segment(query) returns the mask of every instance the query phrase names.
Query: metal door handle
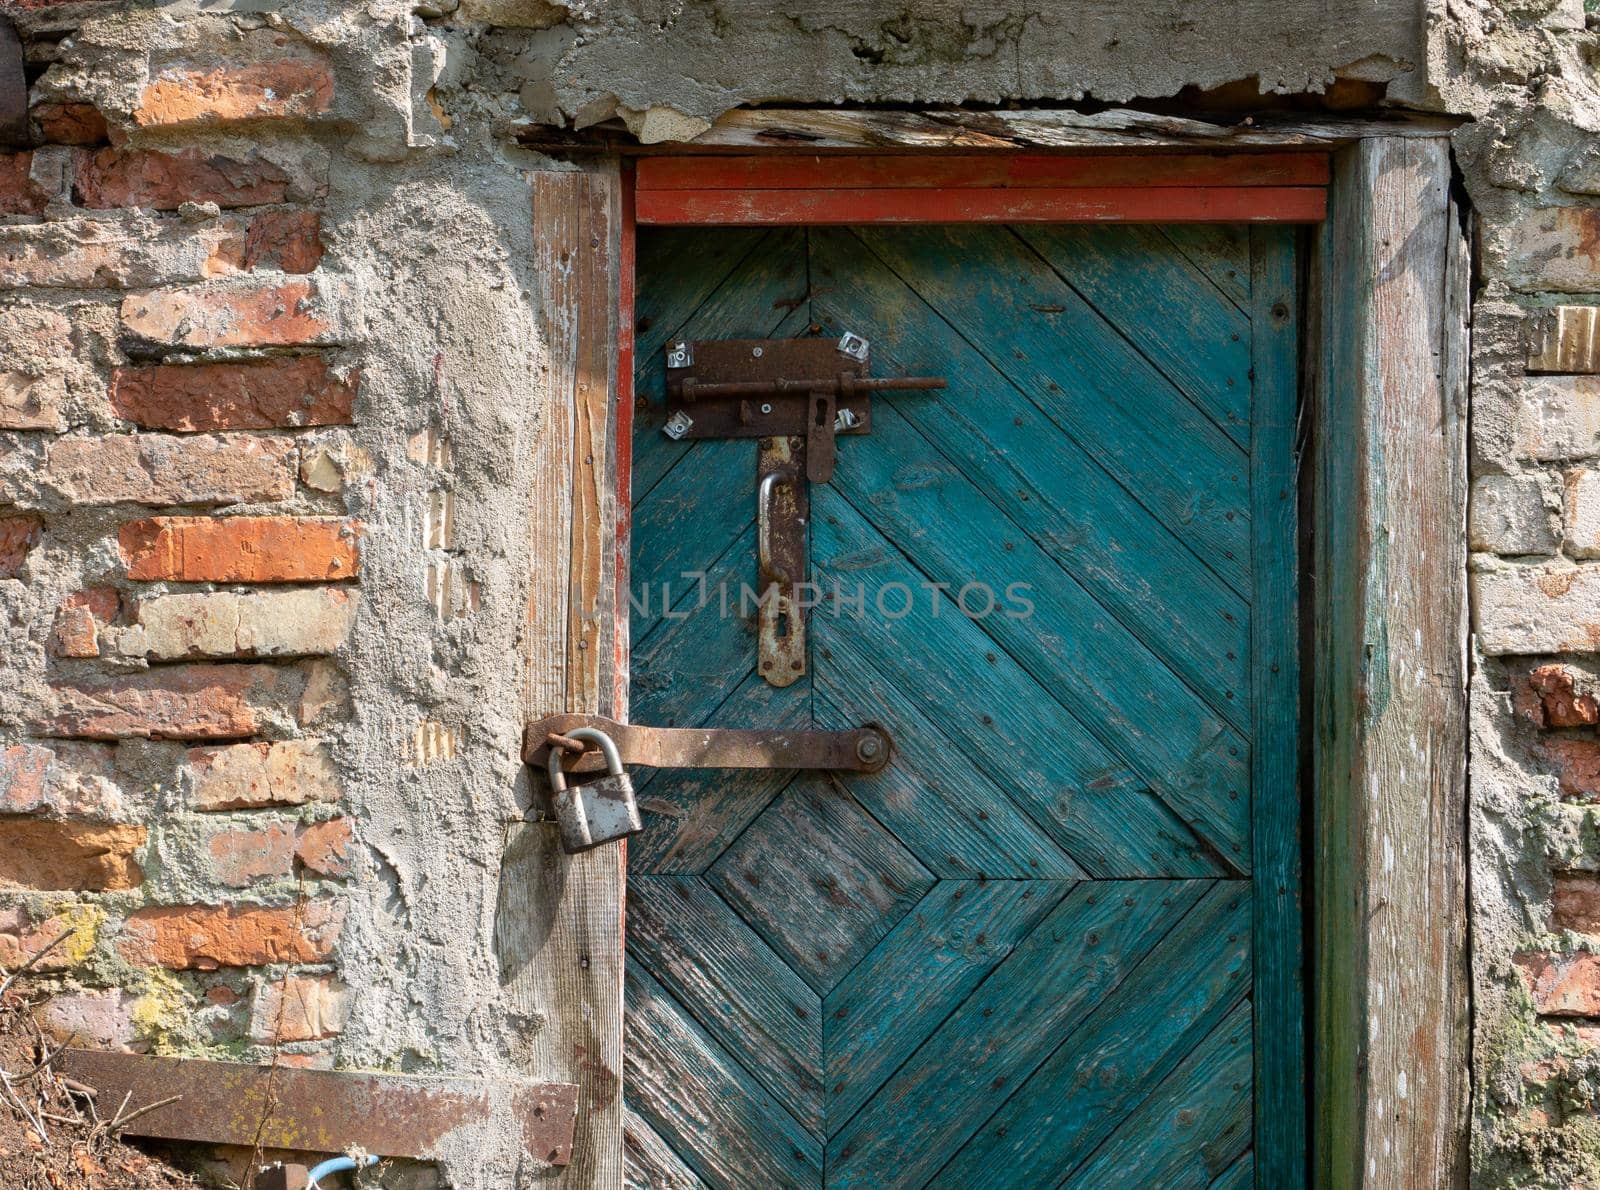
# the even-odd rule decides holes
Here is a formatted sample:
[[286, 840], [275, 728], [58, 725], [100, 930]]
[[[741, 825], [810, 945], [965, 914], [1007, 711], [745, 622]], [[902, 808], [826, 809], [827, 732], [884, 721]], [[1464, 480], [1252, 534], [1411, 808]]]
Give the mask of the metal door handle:
[[773, 491], [780, 483], [793, 486], [794, 480], [792, 476], [780, 471], [771, 471], [762, 476], [758, 489], [758, 560], [759, 572], [763, 575], [772, 575], [777, 582], [788, 583], [793, 581], [788, 575], [776, 570], [773, 564], [771, 546], [771, 503]]

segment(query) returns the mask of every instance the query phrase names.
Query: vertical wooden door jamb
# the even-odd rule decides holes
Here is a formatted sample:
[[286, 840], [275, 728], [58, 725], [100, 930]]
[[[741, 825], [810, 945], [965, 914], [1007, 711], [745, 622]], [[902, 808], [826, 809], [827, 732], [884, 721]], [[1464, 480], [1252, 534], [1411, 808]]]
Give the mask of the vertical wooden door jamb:
[[[619, 714], [623, 677], [616, 660], [627, 639], [618, 630], [620, 575], [618, 467], [627, 464], [618, 346], [629, 339], [619, 324], [626, 256], [623, 176], [616, 160], [601, 160], [579, 169], [553, 169], [532, 175], [532, 212], [537, 313], [548, 355], [536, 442], [529, 529], [530, 590], [525, 642], [525, 718], [531, 720], [559, 711]], [[496, 940], [509, 1006], [528, 1024], [528, 1072], [579, 1084], [579, 1107], [571, 1163], [556, 1180], [565, 1187], [617, 1186], [622, 1183], [622, 924], [625, 860], [623, 847], [602, 847], [570, 857], [562, 853], [553, 822], [528, 822], [511, 827], [502, 869]]]
[[1299, 512], [1295, 458], [1299, 387], [1297, 263], [1292, 229], [1285, 227], [1255, 228], [1250, 231], [1252, 368], [1251, 498], [1253, 599], [1251, 604], [1252, 746], [1253, 1007], [1254, 1015], [1256, 1185], [1266, 1187], [1304, 1185], [1306, 1139], [1301, 870], [1301, 785], [1299, 767], [1298, 569], [1297, 542]]
[[1315, 617], [1318, 661], [1314, 692], [1315, 970], [1315, 1183], [1326, 1187], [1451, 1187], [1465, 1184], [1468, 1066], [1465, 865], [1466, 861], [1465, 244], [1449, 194], [1449, 141], [1377, 137], [1359, 142], [1336, 157], [1328, 225], [1319, 245], [1324, 346], [1316, 426]]

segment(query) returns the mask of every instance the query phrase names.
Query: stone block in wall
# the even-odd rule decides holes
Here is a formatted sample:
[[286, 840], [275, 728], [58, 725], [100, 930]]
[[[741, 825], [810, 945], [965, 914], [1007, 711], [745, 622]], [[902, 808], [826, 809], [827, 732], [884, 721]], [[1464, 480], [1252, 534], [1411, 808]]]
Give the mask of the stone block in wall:
[[87, 304], [68, 311], [19, 303], [0, 308], [0, 430], [64, 430], [72, 407], [87, 412], [97, 412], [103, 407], [105, 387], [98, 368], [96, 323], [110, 324], [108, 310]]
[[79, 146], [103, 145], [108, 140], [109, 131], [105, 117], [93, 104], [73, 101], [51, 101], [34, 105], [29, 113], [38, 130], [39, 137], [44, 143]]
[[19, 577], [30, 553], [39, 544], [43, 534], [43, 522], [37, 517], [30, 514], [0, 516], [0, 579], [10, 579]]
[[317, 656], [336, 652], [347, 639], [355, 620], [357, 596], [345, 589], [312, 587], [280, 591], [180, 593], [143, 597], [135, 603], [130, 626], [105, 632], [107, 653], [159, 661], [208, 658]]
[[121, 434], [108, 436], [60, 438], [48, 446], [46, 483], [71, 502], [89, 505], [136, 503], [165, 506], [197, 504], [207, 505], [285, 500], [294, 495], [297, 466], [293, 440], [279, 436], [231, 435], [184, 436]]
[[147, 908], [136, 911], [126, 921], [117, 949], [126, 961], [141, 965], [158, 965], [173, 969], [213, 970], [222, 967], [257, 966], [272, 963], [316, 963], [330, 960], [343, 922], [343, 906], [335, 901], [313, 899], [297, 904], [270, 907], [193, 905]]
[[322, 305], [316, 285], [308, 280], [264, 287], [212, 286], [161, 289], [128, 296], [120, 307], [123, 325], [130, 334], [161, 344], [194, 348], [291, 346], [330, 343], [337, 338], [332, 320]]
[[12, 154], [0, 154], [0, 215], [37, 215], [43, 212], [51, 196], [32, 177], [33, 155], [30, 151]]
[[140, 997], [120, 989], [57, 992], [42, 1003], [34, 1014], [44, 1032], [60, 1043], [72, 1038], [74, 1044], [99, 1049], [144, 1052], [149, 1046], [140, 1039], [137, 1015]]
[[1506, 555], [1548, 555], [1555, 552], [1558, 544], [1554, 513], [1546, 504], [1542, 480], [1539, 475], [1485, 475], [1474, 480], [1471, 490], [1468, 521], [1469, 541], [1472, 549]]
[[1557, 872], [1554, 879], [1552, 924], [1554, 928], [1592, 934], [1600, 934], [1600, 875], [1587, 872]]
[[1600, 376], [1538, 376], [1529, 378], [1517, 394], [1515, 439], [1512, 452], [1520, 458], [1538, 461], [1561, 461], [1592, 458], [1600, 454]]
[[1552, 736], [1540, 740], [1536, 747], [1537, 756], [1548, 767], [1557, 780], [1559, 791], [1563, 797], [1590, 802], [1600, 796], [1600, 742], [1580, 736]]
[[1496, 565], [1477, 569], [1470, 577], [1475, 630], [1480, 648], [1488, 655], [1600, 652], [1600, 564], [1549, 563], [1524, 565]]
[[1543, 1015], [1570, 1017], [1590, 1017], [1600, 1015], [1600, 954], [1581, 951], [1569, 954], [1559, 954], [1542, 952], [1518, 954], [1516, 964], [1538, 1012]]
[[1592, 468], [1573, 469], [1565, 476], [1564, 509], [1564, 539], [1567, 552], [1576, 558], [1589, 559], [1600, 557], [1600, 470]]
[[53, 707], [36, 726], [40, 735], [108, 740], [130, 738], [232, 740], [284, 729], [288, 724], [310, 724], [327, 711], [329, 699], [337, 700], [326, 675], [312, 665], [273, 666], [260, 664], [219, 663], [169, 666], [139, 674], [91, 675], [58, 682], [51, 687]]
[[301, 870], [313, 876], [335, 879], [347, 878], [351, 870], [353, 836], [348, 818], [338, 818], [307, 825], [290, 822], [273, 822], [245, 827], [227, 827], [213, 831], [207, 841], [207, 858], [217, 882], [232, 888], [244, 888], [261, 881], [288, 879]]
[[145, 88], [131, 118], [138, 127], [235, 123], [245, 121], [313, 118], [331, 110], [334, 93], [334, 79], [329, 63], [316, 57], [288, 57], [245, 64], [162, 70]]
[[259, 361], [218, 364], [128, 366], [113, 370], [110, 402], [117, 415], [146, 428], [191, 431], [280, 428], [350, 424], [359, 374], [353, 371], [341, 379], [319, 357], [309, 356]]
[[233, 158], [191, 149], [174, 153], [118, 148], [108, 148], [77, 157], [71, 185], [76, 204], [92, 209], [136, 207], [158, 210], [175, 210], [185, 202], [212, 203], [223, 208], [284, 203], [293, 193], [290, 174], [280, 166], [260, 158]]
[[191, 807], [198, 810], [213, 811], [298, 805], [310, 802], [335, 802], [342, 796], [337, 772], [325, 745], [316, 740], [293, 740], [271, 743], [252, 743], [189, 750], [185, 758], [184, 775]]
[[1535, 666], [1526, 676], [1513, 681], [1513, 705], [1518, 714], [1537, 728], [1573, 728], [1600, 724], [1600, 682], [1592, 669], [1568, 663], [1551, 662]]
[[0, 907], [0, 967], [14, 971], [65, 934], [74, 935], [57, 945], [35, 963], [32, 970], [49, 972], [66, 970], [82, 960], [94, 944], [94, 916], [85, 914], [57, 915], [36, 920], [21, 906]]
[[143, 871], [134, 857], [147, 840], [147, 830], [143, 826], [17, 816], [0, 816], [0, 835], [6, 842], [0, 849], [0, 887], [55, 891], [115, 891], [137, 887], [143, 880]]
[[92, 588], [72, 593], [65, 599], [57, 610], [51, 637], [51, 653], [59, 657], [90, 658], [100, 656], [100, 631], [120, 614], [121, 600], [119, 593], [112, 588]]
[[46, 815], [112, 822], [125, 816], [126, 804], [114, 770], [114, 749], [108, 745], [60, 742], [48, 746], [26, 743], [0, 749], [0, 815]]
[[1600, 207], [1566, 206], [1530, 210], [1503, 233], [1507, 250], [1506, 273], [1513, 287], [1526, 291], [1589, 293], [1600, 291]]
[[327, 517], [155, 517], [124, 524], [119, 533], [119, 547], [130, 578], [141, 580], [268, 583], [329, 581], [356, 577], [359, 567], [359, 524], [346, 519]]
[[314, 1041], [334, 1037], [342, 1032], [349, 1019], [352, 997], [350, 989], [336, 978], [329, 976], [292, 976], [260, 985], [252, 1004], [250, 1031], [252, 1040], [264, 1044]]
[[1531, 337], [1526, 369], [1531, 373], [1600, 373], [1600, 307], [1565, 305], [1536, 312], [1531, 318]]

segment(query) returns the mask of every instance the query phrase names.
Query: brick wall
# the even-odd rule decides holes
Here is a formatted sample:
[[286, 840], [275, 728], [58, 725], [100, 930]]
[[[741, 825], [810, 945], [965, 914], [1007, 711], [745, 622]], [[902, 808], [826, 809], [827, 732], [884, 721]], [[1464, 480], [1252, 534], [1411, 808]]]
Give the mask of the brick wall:
[[[281, 39], [228, 63], [201, 46], [193, 64], [170, 57], [125, 111], [111, 113], [47, 81], [33, 90], [31, 147], [0, 157], [0, 580], [20, 636], [43, 652], [35, 697], [7, 702], [9, 741], [0, 750], [0, 964], [13, 966], [39, 944], [70, 931], [45, 964], [61, 976], [60, 993], [43, 1012], [48, 1027], [102, 1045], [244, 1056], [277, 1046], [280, 1060], [323, 1064], [350, 1011], [350, 992], [335, 972], [347, 883], [364, 865], [361, 824], [347, 812], [332, 733], [352, 715], [342, 657], [362, 613], [363, 522], [347, 511], [342, 468], [362, 401], [361, 372], [325, 288], [327, 163], [316, 126], [335, 101], [329, 60]], [[59, 57], [60, 43], [39, 39], [29, 52]], [[137, 131], [161, 133], [159, 146], [129, 143]]]

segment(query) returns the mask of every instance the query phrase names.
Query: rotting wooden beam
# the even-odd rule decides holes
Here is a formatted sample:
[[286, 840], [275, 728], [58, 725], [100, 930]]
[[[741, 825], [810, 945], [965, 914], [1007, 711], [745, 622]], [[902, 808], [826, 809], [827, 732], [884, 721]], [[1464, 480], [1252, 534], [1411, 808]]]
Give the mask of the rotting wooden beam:
[[1410, 1188], [1463, 1186], [1467, 1171], [1468, 1019], [1465, 823], [1466, 808], [1465, 375], [1467, 272], [1465, 240], [1449, 195], [1449, 148], [1446, 140], [1381, 138], [1361, 142], [1336, 158], [1329, 216], [1317, 263], [1324, 345], [1316, 427], [1314, 632], [1319, 665], [1314, 694], [1315, 1014], [1313, 1026], [1314, 1180], [1317, 1185]]
[[509, 124], [504, 131], [532, 147], [548, 150], [665, 153], [728, 151], [875, 152], [976, 152], [1034, 150], [1074, 152], [1159, 151], [1241, 151], [1304, 148], [1328, 151], [1371, 136], [1438, 138], [1463, 122], [1455, 118], [1397, 113], [1380, 118], [1278, 119], [1275, 114], [1226, 123], [1124, 109], [1090, 113], [1051, 109], [1006, 111], [930, 110], [916, 112], [827, 108], [822, 109], [740, 108], [725, 113], [692, 141], [641, 146], [619, 126], [602, 125], [574, 133], [544, 125]]
[[[531, 581], [525, 647], [525, 721], [557, 712], [615, 713], [617, 700], [618, 497], [615, 470], [619, 444], [618, 315], [624, 257], [623, 175], [615, 159], [593, 161], [590, 168], [537, 172], [533, 178], [532, 208], [539, 322], [548, 352], [548, 367], [537, 380], [543, 395], [530, 502], [528, 556]], [[621, 1090], [624, 851], [619, 845], [566, 856], [552, 821], [511, 826], [502, 865], [495, 937], [507, 1005], [526, 1030], [529, 1075], [579, 1084], [577, 1124], [572, 1156], [559, 1184], [582, 1187], [621, 1185], [623, 1107]]]

